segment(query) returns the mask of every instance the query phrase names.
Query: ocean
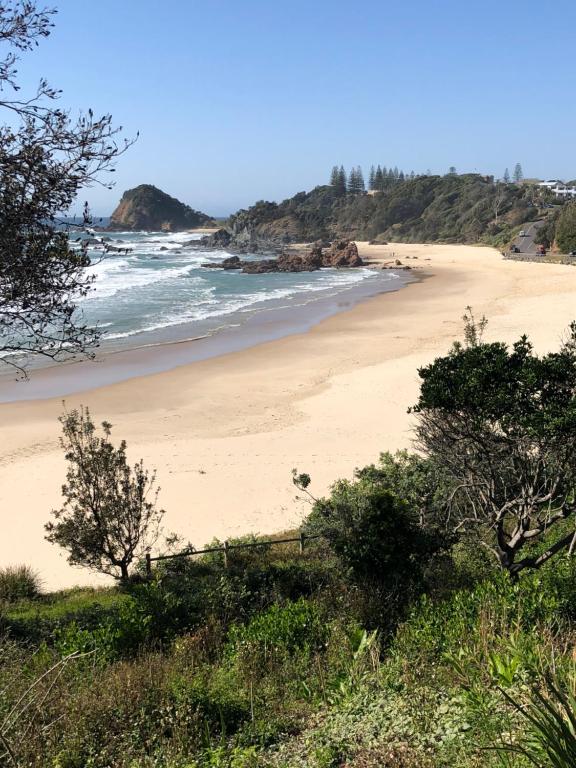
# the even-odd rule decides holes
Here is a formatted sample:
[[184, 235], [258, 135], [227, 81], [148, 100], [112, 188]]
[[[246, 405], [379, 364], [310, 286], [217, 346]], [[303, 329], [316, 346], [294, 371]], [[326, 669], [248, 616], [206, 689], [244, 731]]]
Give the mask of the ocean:
[[[281, 309], [297, 310], [321, 299], [343, 296], [352, 289], [368, 285], [376, 292], [398, 287], [399, 276], [389, 271], [381, 272], [368, 268], [346, 270], [331, 269], [301, 273], [272, 273], [252, 275], [239, 272], [202, 268], [202, 263], [217, 263], [231, 255], [224, 251], [205, 251], [187, 247], [185, 243], [202, 238], [202, 234], [150, 232], [117, 232], [109, 234], [109, 244], [122, 249], [131, 249], [129, 253], [103, 255], [101, 250], [92, 247], [90, 254], [93, 264], [89, 270], [96, 278], [91, 293], [80, 302], [79, 311], [89, 324], [98, 326], [102, 333], [102, 351], [109, 351], [208, 336], [223, 330], [240, 326], [255, 315]], [[262, 256], [246, 256], [248, 260]]]
[[[232, 254], [225, 251], [206, 251], [186, 244], [203, 236], [197, 233], [132, 232], [102, 233], [109, 245], [123, 250], [104, 254], [101, 245], [90, 246], [91, 265], [86, 271], [95, 277], [90, 293], [78, 302], [78, 320], [100, 329], [101, 339], [95, 362], [81, 360], [58, 363], [39, 357], [31, 357], [27, 364], [30, 374], [28, 382], [16, 382], [13, 368], [0, 364], [0, 402], [58, 397], [148, 374], [168, 370], [177, 366], [242, 349], [291, 334], [304, 332], [325, 318], [350, 308], [363, 299], [400, 288], [411, 279], [409, 273], [363, 267], [352, 269], [323, 269], [315, 272], [250, 274], [206, 268], [202, 264], [220, 262]], [[262, 255], [245, 255], [245, 259], [260, 259]], [[78, 233], [70, 233], [71, 242], [77, 242]]]

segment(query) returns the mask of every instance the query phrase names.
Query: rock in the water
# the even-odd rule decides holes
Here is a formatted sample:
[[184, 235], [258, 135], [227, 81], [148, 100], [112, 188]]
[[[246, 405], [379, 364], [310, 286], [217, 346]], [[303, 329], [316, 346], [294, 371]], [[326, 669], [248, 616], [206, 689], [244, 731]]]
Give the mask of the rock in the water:
[[123, 230], [182, 231], [208, 225], [213, 223], [209, 216], [193, 209], [176, 199], [163, 192], [152, 185], [144, 184], [125, 192], [118, 206], [112, 215], [109, 229]]

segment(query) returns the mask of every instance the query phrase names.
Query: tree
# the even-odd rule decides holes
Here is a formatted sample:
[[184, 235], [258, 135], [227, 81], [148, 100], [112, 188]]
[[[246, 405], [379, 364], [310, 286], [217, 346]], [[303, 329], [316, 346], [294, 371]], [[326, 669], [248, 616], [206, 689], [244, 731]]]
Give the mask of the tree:
[[376, 173], [374, 165], [372, 165], [370, 169], [369, 180], [369, 189], [373, 191], [374, 190], [376, 189], [375, 182], [376, 184]]
[[375, 184], [374, 188], [378, 191], [382, 191], [384, 187], [384, 177], [382, 169], [380, 165], [378, 165], [376, 170], [375, 177]]
[[499, 214], [506, 200], [506, 193], [505, 188], [501, 183], [496, 183], [495, 187], [495, 191], [493, 199], [493, 203], [492, 207], [495, 219], [495, 223], [498, 224]]
[[365, 183], [362, 170], [360, 166], [357, 166], [356, 171], [357, 188], [357, 192], [360, 194], [365, 192]]
[[338, 166], [333, 166], [331, 173], [330, 180], [330, 185], [335, 187], [338, 186], [339, 178], [339, 170]]
[[523, 179], [524, 178], [522, 168], [520, 163], [516, 163], [514, 170], [514, 175], [513, 173], [514, 181], [516, 184], [520, 183]]
[[61, 490], [65, 499], [63, 507], [52, 512], [56, 522], [46, 524], [47, 540], [69, 550], [68, 561], [117, 578], [124, 582], [129, 579], [129, 567], [134, 560], [142, 556], [158, 540], [160, 523], [165, 511], [156, 509], [158, 491], [154, 471], [151, 475], [145, 468], [142, 459], [132, 467], [128, 464], [125, 440], [116, 448], [111, 441], [111, 424], [102, 422], [102, 435], [98, 435], [88, 408], [64, 413], [60, 419], [63, 429], [61, 444], [68, 462], [67, 481]]
[[576, 203], [572, 202], [563, 206], [556, 225], [556, 242], [561, 251], [565, 253], [569, 253], [576, 250]]
[[503, 180], [505, 184], [509, 184], [510, 182], [510, 176], [508, 168], [506, 168], [504, 173]]
[[422, 381], [419, 400], [413, 411], [418, 415], [417, 436], [420, 448], [449, 474], [453, 481], [452, 510], [458, 530], [482, 530], [503, 569], [515, 577], [524, 569], [537, 569], [557, 553], [572, 547], [575, 537], [573, 526], [567, 531], [564, 521], [575, 516], [576, 508], [576, 323], [571, 324], [569, 337], [557, 352], [538, 357], [524, 335], [510, 349], [502, 342], [484, 343], [482, 337], [486, 321], [475, 322], [469, 307], [466, 316], [466, 344], [455, 344], [451, 352], [418, 372]]
[[454, 176], [458, 174], [457, 173], [456, 167], [452, 166], [449, 168], [448, 175]]
[[338, 185], [337, 189], [340, 194], [345, 194], [347, 190], [346, 172], [343, 166], [341, 165], [339, 170]]
[[[335, 483], [328, 498], [314, 499], [312, 511], [305, 523], [305, 528], [311, 535], [324, 535], [347, 570], [352, 580], [384, 587], [391, 592], [404, 591], [408, 585], [420, 582], [423, 570], [430, 558], [439, 548], [438, 540], [421, 527], [409, 505], [390, 490], [368, 476], [353, 482], [342, 480]], [[310, 483], [309, 475], [295, 475], [294, 481], [298, 488], [306, 491]]]
[[352, 168], [349, 173], [347, 181], [347, 192], [354, 194], [356, 193], [357, 186], [356, 173], [356, 169]]
[[61, 94], [41, 78], [36, 93], [10, 98], [10, 89], [16, 94], [20, 88], [16, 81], [18, 52], [29, 51], [50, 34], [54, 10], [40, 8], [31, 0], [16, 0], [0, 4], [0, 41], [10, 50], [0, 62], [0, 106], [6, 116], [6, 124], [0, 127], [0, 329], [0, 359], [24, 372], [29, 355], [40, 355], [56, 360], [88, 353], [98, 339], [98, 330], [86, 326], [76, 311], [77, 300], [89, 291], [92, 279], [85, 269], [91, 264], [85, 247], [73, 248], [57, 217], [68, 210], [82, 189], [94, 183], [102, 183], [102, 175], [113, 170], [113, 162], [131, 143], [125, 141], [120, 147], [116, 141], [119, 130], [112, 127], [111, 116], [95, 117], [91, 110], [75, 119], [54, 103]]

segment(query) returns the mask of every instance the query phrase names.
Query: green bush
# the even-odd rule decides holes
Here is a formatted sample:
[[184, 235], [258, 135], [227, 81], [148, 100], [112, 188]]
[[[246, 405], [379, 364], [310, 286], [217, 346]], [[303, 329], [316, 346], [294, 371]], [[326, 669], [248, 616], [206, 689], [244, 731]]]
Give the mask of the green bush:
[[314, 603], [301, 599], [283, 606], [274, 605], [264, 612], [257, 615], [246, 625], [233, 625], [228, 633], [227, 654], [232, 657], [239, 653], [250, 655], [254, 659], [265, 659], [277, 654], [290, 654], [305, 650], [318, 650], [326, 641], [328, 628], [317, 607]]
[[9, 603], [15, 603], [22, 600], [37, 599], [41, 593], [41, 582], [39, 576], [33, 569], [26, 565], [19, 566], [8, 566], [0, 569], [0, 601], [5, 601]]

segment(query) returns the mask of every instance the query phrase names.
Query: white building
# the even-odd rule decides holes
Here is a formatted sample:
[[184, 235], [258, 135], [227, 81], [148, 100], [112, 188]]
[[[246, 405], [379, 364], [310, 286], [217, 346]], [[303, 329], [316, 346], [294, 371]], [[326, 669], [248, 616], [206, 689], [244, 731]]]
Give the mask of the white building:
[[548, 188], [557, 198], [576, 198], [576, 187], [570, 187], [560, 180], [549, 180], [538, 183], [538, 187]]

